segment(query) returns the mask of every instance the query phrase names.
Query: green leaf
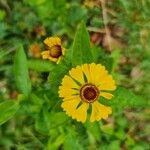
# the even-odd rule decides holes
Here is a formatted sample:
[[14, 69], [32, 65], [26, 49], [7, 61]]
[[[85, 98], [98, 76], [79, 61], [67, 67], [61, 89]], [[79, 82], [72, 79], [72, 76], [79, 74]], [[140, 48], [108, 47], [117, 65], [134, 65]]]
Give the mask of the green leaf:
[[1, 21], [0, 22], [0, 38], [2, 41], [7, 34], [8, 25], [5, 23]]
[[114, 65], [114, 61], [113, 57], [108, 56], [105, 52], [104, 54], [104, 50], [101, 48], [94, 45], [92, 45], [92, 53], [94, 60], [94, 62], [100, 64], [104, 65], [109, 72], [111, 72], [113, 68]]
[[101, 47], [98, 47], [92, 44], [91, 46], [92, 52], [91, 50], [93, 58], [95, 61], [97, 63], [100, 56], [103, 55], [104, 52], [103, 51]]
[[113, 67], [114, 59], [111, 57], [105, 55], [100, 57], [99, 58], [97, 62], [105, 66], [108, 71], [111, 72]]
[[68, 116], [63, 112], [58, 112], [52, 113], [48, 112], [47, 108], [45, 106], [45, 108], [41, 110], [37, 117], [35, 125], [36, 130], [41, 133], [47, 135], [49, 134], [50, 129], [55, 128], [61, 125], [67, 121], [68, 120]]
[[23, 48], [22, 45], [20, 45], [17, 50], [15, 56], [13, 69], [16, 83], [16, 85], [18, 89], [22, 94], [27, 95], [30, 93], [31, 89], [31, 83], [29, 77], [28, 66], [26, 56]]
[[24, 2], [32, 6], [40, 5], [46, 1], [44, 0], [27, 0]]
[[136, 95], [130, 91], [122, 87], [118, 87], [114, 93], [113, 92], [114, 96], [113, 99], [109, 101], [110, 105], [111, 105], [115, 108], [120, 108], [120, 107], [122, 108], [133, 107], [131, 108], [136, 107], [143, 107], [147, 105], [147, 104], [146, 100], [141, 97]]
[[78, 138], [76, 137], [72, 131], [70, 132], [66, 135], [66, 136], [63, 149], [66, 150], [82, 150], [82, 147], [81, 149], [80, 145], [78, 141]]
[[113, 57], [113, 62], [112, 71], [114, 71], [117, 67], [118, 66], [121, 54], [120, 55], [121, 52], [120, 51], [122, 50], [116, 49], [113, 51], [112, 50], [111, 57], [112, 59]]
[[3, 21], [6, 15], [6, 12], [4, 10], [0, 10], [0, 21]]
[[69, 8], [69, 9], [64, 13], [68, 16], [65, 18], [67, 23], [72, 26], [73, 26], [73, 27], [77, 25], [75, 24], [77, 24], [82, 20], [86, 20], [87, 14], [87, 10], [84, 8], [79, 6], [81, 5], [77, 3], [75, 3], [70, 7]]
[[8, 100], [10, 101], [6, 101], [2, 103], [0, 103], [0, 125], [4, 123], [9, 120], [9, 119], [13, 117], [13, 116], [16, 112], [18, 110], [19, 106], [17, 102], [12, 100]]
[[49, 126], [50, 128], [49, 121], [49, 114], [47, 110], [48, 109], [45, 109], [41, 110], [37, 117], [35, 125], [36, 130], [41, 133], [47, 135], [49, 134]]
[[110, 146], [109, 144], [107, 149], [116, 150], [120, 150], [120, 142], [122, 141], [116, 140], [112, 140], [110, 144]]
[[36, 94], [32, 93], [29, 98], [30, 98], [30, 100], [33, 104], [38, 105], [43, 105], [44, 102], [42, 98], [38, 97]]
[[86, 27], [84, 23], [81, 23], [76, 33], [73, 45], [72, 60], [72, 64], [73, 66], [80, 65], [84, 63], [89, 63], [93, 62], [92, 51], [91, 53], [90, 42], [89, 35], [86, 29]]
[[56, 113], [51, 113], [49, 119], [50, 124], [50, 128], [54, 128], [58, 126], [63, 124], [64, 123], [68, 120], [68, 116], [63, 112], [54, 112]]
[[32, 93], [33, 94], [30, 94], [28, 98], [23, 101], [22, 101], [21, 105], [22, 103], [21, 107], [22, 105], [22, 111], [23, 109], [27, 112], [24, 113], [29, 114], [36, 114], [40, 112], [43, 105], [44, 101], [42, 97], [38, 97], [36, 94]]
[[51, 136], [49, 139], [47, 148], [44, 150], [48, 149], [46, 150], [56, 150], [60, 149], [60, 146], [61, 148], [64, 142], [66, 137], [65, 134], [60, 134], [54, 139], [52, 138], [55, 138]]
[[101, 136], [101, 133], [100, 126], [97, 122], [92, 124], [90, 122], [86, 122], [85, 127], [86, 127], [88, 132], [92, 135], [94, 139], [99, 140]]
[[61, 82], [63, 77], [64, 77], [64, 75], [68, 73], [68, 72], [71, 68], [71, 63], [70, 65], [68, 61], [67, 63], [67, 59], [65, 62], [65, 58], [60, 65], [59, 63], [50, 73], [48, 79], [52, 88], [51, 88], [54, 93], [58, 92], [58, 86], [59, 86]]
[[29, 69], [30, 69], [40, 72], [48, 72], [52, 70], [56, 65], [53, 63], [49, 61], [41, 60], [37, 60], [31, 59], [33, 60], [28, 60], [28, 65]]

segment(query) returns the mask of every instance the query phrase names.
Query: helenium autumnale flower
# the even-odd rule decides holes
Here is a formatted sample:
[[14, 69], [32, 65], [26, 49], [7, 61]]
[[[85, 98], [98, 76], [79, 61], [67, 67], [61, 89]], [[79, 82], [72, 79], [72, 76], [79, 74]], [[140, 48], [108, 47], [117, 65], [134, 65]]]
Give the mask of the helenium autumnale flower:
[[80, 121], [84, 123], [87, 119], [87, 111], [90, 107], [91, 105], [92, 109], [90, 117], [90, 122], [98, 121], [102, 119], [107, 119], [108, 115], [112, 113], [112, 108], [104, 105], [99, 102], [99, 99], [102, 97], [109, 100], [114, 96], [110, 93], [107, 91], [112, 91], [116, 89], [116, 85], [111, 75], [108, 74], [108, 72], [103, 65], [99, 64], [91, 63], [93, 64], [84, 64], [71, 69], [68, 75], [65, 75], [59, 88], [59, 95], [63, 100], [61, 106], [68, 116], [70, 116], [78, 121]]
[[65, 48], [62, 47], [61, 43], [61, 39], [58, 37], [49, 37], [45, 39], [44, 42], [47, 46], [47, 50], [43, 51], [41, 54], [43, 59], [49, 59], [49, 60], [57, 63], [57, 65], [60, 61], [62, 57], [65, 53]]

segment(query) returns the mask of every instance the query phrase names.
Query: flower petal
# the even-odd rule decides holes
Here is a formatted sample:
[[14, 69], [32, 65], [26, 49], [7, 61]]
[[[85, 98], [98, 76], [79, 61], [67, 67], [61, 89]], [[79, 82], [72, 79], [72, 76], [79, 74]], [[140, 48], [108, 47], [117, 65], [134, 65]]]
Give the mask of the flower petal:
[[62, 52], [63, 56], [64, 55], [66, 51], [66, 49], [62, 47], [61, 46]]
[[90, 66], [90, 77], [91, 81], [89, 81], [93, 84], [95, 84], [96, 80], [95, 82], [95, 78], [97, 74], [97, 68], [95, 63], [92, 63]]
[[74, 95], [79, 94], [79, 91], [66, 87], [62, 86], [60, 86], [59, 89], [59, 95], [60, 97], [69, 98], [73, 96]]
[[95, 69], [92, 70], [92, 73], [94, 70], [94, 73], [92, 74], [95, 78], [94, 77], [94, 82], [97, 86], [98, 85], [104, 80], [104, 77], [108, 75], [108, 72], [105, 68], [105, 67], [100, 64], [97, 64], [95, 68]]
[[43, 51], [41, 54], [43, 59], [49, 59], [49, 55], [50, 57], [49, 52], [47, 49], [47, 51]]
[[110, 100], [113, 96], [111, 93], [103, 92], [102, 93], [101, 91], [100, 96], [104, 96], [103, 97]]
[[101, 104], [97, 101], [95, 101], [92, 105], [92, 113], [90, 119], [91, 122], [98, 121], [102, 119], [107, 119], [108, 115], [112, 113], [112, 111], [111, 107], [105, 106]]
[[81, 121], [83, 124], [86, 120], [87, 116], [87, 109], [89, 108], [89, 104], [84, 102], [85, 103], [81, 104], [82, 105], [78, 107], [80, 108], [77, 108], [72, 116], [72, 118], [76, 119], [77, 121]]
[[100, 82], [99, 83], [99, 87], [98, 85], [99, 90], [115, 90], [116, 88], [115, 82], [112, 77], [111, 75], [106, 75], [102, 78], [104, 79]]
[[62, 58], [61, 55], [58, 59], [57, 57], [57, 62], [55, 63], [59, 64]]
[[87, 79], [87, 82], [90, 83], [91, 83], [91, 77], [89, 64], [83, 64], [82, 66], [82, 70], [85, 75]]
[[48, 59], [54, 62], [58, 62], [58, 58], [54, 58], [50, 56], [49, 57]]
[[70, 116], [74, 116], [75, 111], [77, 107], [81, 100], [78, 98], [75, 99], [62, 101], [64, 102], [62, 103], [61, 107], [62, 107], [65, 112], [66, 110], [66, 114], [68, 114]]
[[74, 88], [75, 88], [79, 89], [79, 85], [70, 77], [71, 76], [65, 75], [62, 81], [62, 85], [71, 89]]
[[52, 47], [56, 45], [61, 45], [61, 39], [57, 37], [49, 37], [45, 39], [44, 42], [45, 44], [51, 48]]
[[110, 82], [111, 83], [105, 83], [98, 86], [98, 88], [100, 91], [103, 90], [108, 90], [112, 91], [116, 89], [116, 85]]
[[81, 83], [82, 85], [84, 83], [84, 79], [83, 74], [81, 67], [77, 66], [77, 67], [72, 69], [69, 71], [69, 75], [74, 79]]

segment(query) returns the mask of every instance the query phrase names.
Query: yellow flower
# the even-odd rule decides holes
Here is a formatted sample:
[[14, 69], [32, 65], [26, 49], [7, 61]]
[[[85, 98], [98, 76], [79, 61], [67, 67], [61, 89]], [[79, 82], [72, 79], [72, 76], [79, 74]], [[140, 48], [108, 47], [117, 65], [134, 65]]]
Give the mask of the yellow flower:
[[92, 109], [90, 119], [91, 122], [98, 121], [102, 119], [107, 119], [108, 115], [112, 113], [112, 111], [111, 107], [103, 105], [104, 104], [99, 103], [99, 97], [103, 97], [109, 100], [114, 96], [110, 93], [106, 92], [107, 91], [112, 91], [116, 89], [115, 81], [113, 80], [112, 76], [108, 74], [108, 72], [105, 68], [105, 67], [100, 64], [97, 64], [94, 63], [90, 64], [84, 64], [75, 68], [73, 68], [69, 71], [69, 75], [65, 75], [59, 88], [59, 96], [64, 99], [63, 100], [61, 107], [62, 107], [65, 112], [66, 110], [66, 114], [70, 116], [78, 121], [85, 122], [87, 118], [87, 111], [91, 105]]
[[54, 62], [59, 63], [59, 62], [64, 54], [65, 53], [65, 49], [61, 46], [61, 39], [57, 37], [49, 37], [45, 39], [44, 42], [47, 46], [48, 48], [47, 50], [42, 52], [41, 54], [43, 59], [48, 59]]

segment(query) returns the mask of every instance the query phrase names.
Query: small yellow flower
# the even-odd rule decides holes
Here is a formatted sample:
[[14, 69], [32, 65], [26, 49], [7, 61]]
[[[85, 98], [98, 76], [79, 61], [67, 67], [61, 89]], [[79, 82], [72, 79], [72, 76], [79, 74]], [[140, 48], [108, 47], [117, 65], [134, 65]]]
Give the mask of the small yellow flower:
[[64, 49], [61, 45], [61, 39], [57, 37], [49, 37], [45, 39], [44, 42], [47, 46], [48, 48], [47, 50], [42, 52], [41, 54], [43, 59], [48, 59], [54, 62], [59, 63], [59, 62], [64, 54], [65, 52], [65, 47]]
[[64, 99], [63, 100], [61, 107], [67, 112], [65, 113], [78, 121], [85, 122], [87, 118], [87, 111], [90, 105], [91, 105], [92, 109], [90, 119], [91, 122], [98, 121], [102, 119], [107, 119], [108, 115], [112, 113], [112, 111], [111, 107], [103, 105], [104, 104], [99, 103], [99, 99], [101, 96], [109, 100], [113, 97], [113, 95], [105, 91], [112, 91], [116, 89], [115, 81], [113, 80], [112, 76], [108, 74], [108, 72], [105, 68], [105, 67], [100, 64], [97, 64], [93, 63], [91, 64], [84, 64], [75, 68], [73, 68], [69, 71], [69, 75], [65, 75], [59, 88], [59, 96]]

